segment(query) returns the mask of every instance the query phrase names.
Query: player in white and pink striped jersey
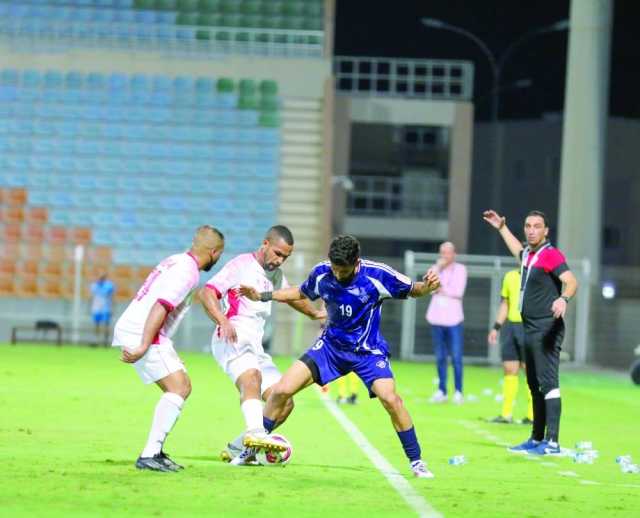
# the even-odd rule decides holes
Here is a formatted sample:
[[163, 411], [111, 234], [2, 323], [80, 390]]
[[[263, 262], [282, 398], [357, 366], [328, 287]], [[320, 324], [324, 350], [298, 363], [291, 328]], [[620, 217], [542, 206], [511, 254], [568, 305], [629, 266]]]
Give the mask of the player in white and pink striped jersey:
[[[271, 302], [252, 301], [245, 297], [238, 297], [237, 290], [241, 284], [254, 287], [259, 291], [271, 291], [289, 286], [280, 267], [293, 252], [293, 236], [287, 227], [277, 225], [269, 229], [259, 249], [252, 253], [241, 254], [232, 259], [205, 284], [201, 297], [206, 311], [218, 325], [213, 335], [211, 344], [212, 352], [219, 365], [235, 384], [240, 394], [241, 407], [247, 430], [233, 441], [222, 454], [223, 459], [236, 464], [244, 464], [253, 447], [278, 449], [282, 443], [270, 440], [263, 428], [262, 415], [262, 400], [266, 401], [274, 384], [281, 378], [281, 374], [262, 345], [265, 324], [271, 313]], [[313, 319], [326, 318], [325, 310], [316, 310], [309, 301], [291, 303], [293, 308]], [[291, 412], [293, 405], [292, 399], [287, 405], [282, 420]], [[226, 312], [220, 308], [218, 299], [224, 300]]]
[[196, 231], [191, 248], [188, 252], [173, 255], [163, 260], [149, 275], [132, 301], [116, 323], [112, 345], [122, 348], [122, 361], [132, 363], [144, 383], [156, 383], [163, 393], [157, 405], [147, 443], [136, 463], [137, 468], [158, 471], [176, 471], [183, 468], [168, 457], [162, 450], [165, 439], [173, 427], [191, 390], [191, 383], [184, 367], [173, 346], [171, 337], [191, 305], [193, 295], [198, 287], [200, 270], [209, 271], [218, 260], [224, 249], [224, 236], [215, 227], [203, 226]]

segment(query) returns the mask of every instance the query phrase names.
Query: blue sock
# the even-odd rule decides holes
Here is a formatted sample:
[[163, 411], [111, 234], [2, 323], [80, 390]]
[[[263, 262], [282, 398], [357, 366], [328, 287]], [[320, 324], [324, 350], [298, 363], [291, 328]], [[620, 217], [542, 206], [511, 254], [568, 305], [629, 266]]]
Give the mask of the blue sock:
[[402, 444], [404, 451], [410, 462], [418, 461], [421, 457], [421, 451], [415, 431], [415, 427], [411, 427], [409, 430], [397, 432], [397, 434]]
[[265, 416], [263, 416], [263, 426], [267, 432], [267, 433], [271, 433], [276, 426], [276, 422], [275, 421], [270, 419]]

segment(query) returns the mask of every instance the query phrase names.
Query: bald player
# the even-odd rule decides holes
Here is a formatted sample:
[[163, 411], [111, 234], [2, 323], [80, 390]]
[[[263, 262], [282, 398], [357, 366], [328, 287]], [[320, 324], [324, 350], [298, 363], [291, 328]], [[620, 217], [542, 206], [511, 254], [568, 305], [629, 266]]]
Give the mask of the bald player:
[[162, 450], [165, 440], [180, 415], [183, 406], [191, 391], [191, 383], [184, 366], [174, 349], [171, 337], [191, 305], [193, 295], [199, 284], [200, 270], [208, 271], [216, 264], [224, 249], [224, 236], [220, 231], [207, 225], [198, 228], [189, 251], [170, 256], [160, 262], [148, 276], [132, 301], [116, 323], [112, 346], [122, 347], [121, 360], [134, 366], [144, 384], [155, 383], [163, 393], [156, 407], [147, 442], [135, 464], [138, 469], [167, 472], [181, 470], [181, 466], [170, 459]]

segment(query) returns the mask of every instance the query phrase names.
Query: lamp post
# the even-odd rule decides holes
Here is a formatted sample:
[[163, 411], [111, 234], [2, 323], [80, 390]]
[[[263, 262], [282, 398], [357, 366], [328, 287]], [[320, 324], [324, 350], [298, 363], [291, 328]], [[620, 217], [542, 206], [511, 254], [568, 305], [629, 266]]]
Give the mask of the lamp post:
[[[567, 30], [570, 26], [568, 18], [532, 30], [523, 34], [511, 43], [503, 52], [498, 55], [492, 51], [484, 41], [473, 33], [463, 28], [438, 19], [425, 17], [421, 18], [421, 22], [425, 27], [438, 30], [445, 30], [459, 34], [473, 41], [484, 53], [490, 65], [492, 74], [491, 103], [490, 120], [493, 127], [494, 136], [493, 151], [493, 174], [494, 184], [492, 200], [492, 207], [499, 210], [501, 200], [503, 171], [502, 160], [503, 137], [501, 129], [498, 124], [500, 96], [501, 89], [500, 84], [503, 70], [507, 62], [512, 56], [518, 47], [530, 40], [542, 34]], [[494, 235], [494, 249], [497, 245], [498, 235]], [[517, 87], [524, 88], [530, 85]]]

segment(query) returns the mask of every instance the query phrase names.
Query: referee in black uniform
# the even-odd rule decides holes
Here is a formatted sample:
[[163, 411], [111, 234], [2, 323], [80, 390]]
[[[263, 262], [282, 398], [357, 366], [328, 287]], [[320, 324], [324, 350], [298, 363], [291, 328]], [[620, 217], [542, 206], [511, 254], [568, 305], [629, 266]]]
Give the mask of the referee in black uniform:
[[561, 409], [559, 382], [559, 357], [564, 334], [564, 317], [569, 301], [577, 291], [577, 280], [570, 270], [562, 253], [551, 245], [547, 239], [549, 230], [544, 212], [531, 211], [525, 219], [524, 230], [527, 245], [523, 246], [507, 227], [505, 218], [491, 209], [483, 213], [484, 220], [498, 230], [510, 251], [521, 263], [521, 280], [520, 305], [525, 336], [525, 355], [527, 379], [532, 394], [534, 415], [532, 435], [528, 440], [508, 450], [517, 453], [552, 455], [561, 453], [558, 440]]

